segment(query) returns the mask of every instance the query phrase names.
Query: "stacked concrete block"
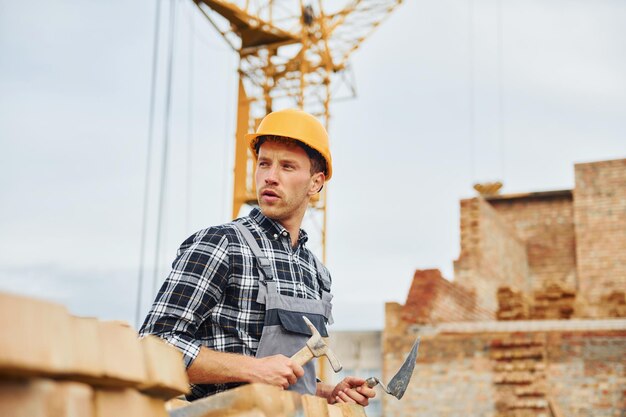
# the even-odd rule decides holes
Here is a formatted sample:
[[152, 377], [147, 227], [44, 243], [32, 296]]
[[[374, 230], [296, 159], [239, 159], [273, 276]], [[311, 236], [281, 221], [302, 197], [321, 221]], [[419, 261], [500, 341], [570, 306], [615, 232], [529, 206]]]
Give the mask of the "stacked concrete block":
[[498, 288], [497, 292], [498, 308], [496, 315], [498, 320], [523, 320], [528, 319], [530, 311], [529, 302], [525, 295], [520, 291], [507, 286], [503, 286]]
[[112, 417], [125, 416], [166, 417], [169, 415], [165, 408], [163, 399], [147, 396], [133, 389], [128, 388], [119, 390], [107, 389], [100, 389], [95, 392], [95, 417]]
[[491, 341], [491, 350], [492, 367], [494, 374], [493, 381], [495, 385], [495, 404], [497, 412], [496, 417], [547, 417], [549, 413], [549, 406], [547, 397], [546, 372], [546, 349], [544, 337], [537, 335], [507, 335]]
[[220, 417], [224, 416], [235, 417], [293, 417], [297, 416], [312, 417], [367, 417], [363, 407], [353, 404], [341, 404], [329, 405], [325, 399], [309, 395], [301, 395], [272, 386], [261, 384], [249, 384], [196, 401], [184, 407], [179, 408], [176, 412], [182, 415], [189, 414], [192, 409], [196, 412], [201, 412], [203, 417]]
[[147, 375], [147, 382], [140, 386], [141, 391], [151, 395], [163, 398], [171, 398], [188, 392], [189, 386], [189, 381], [184, 367], [180, 366], [183, 362], [183, 357], [179, 350], [174, 348], [155, 336], [147, 336], [140, 340], [145, 362], [145, 367]]
[[[329, 413], [329, 417], [366, 417], [366, 415], [363, 407], [353, 404], [348, 404], [344, 403], [342, 404], [328, 405]], [[312, 417], [315, 415], [311, 413], [307, 413], [306, 416], [308, 417]], [[338, 410], [339, 412], [335, 411]]]
[[582, 305], [580, 299], [577, 302], [576, 291], [568, 288], [562, 282], [556, 281], [550, 281], [543, 284], [541, 288], [534, 293], [534, 299], [531, 303], [523, 292], [511, 287], [505, 286], [500, 287], [497, 292], [498, 306], [497, 316], [498, 320], [545, 320], [549, 319], [553, 320], [570, 319], [576, 314], [578, 316], [585, 316], [583, 311], [588, 308]]
[[103, 376], [102, 380], [104, 384], [117, 387], [137, 387], [148, 383], [148, 377], [144, 360], [144, 355], [136, 333], [131, 327], [123, 323], [115, 322], [101, 322], [99, 325], [99, 339], [103, 370]]
[[561, 283], [556, 280], [551, 282], [547, 282], [541, 290], [535, 292], [531, 318], [536, 320], [547, 319], [567, 319], [571, 318], [575, 310], [576, 295], [575, 291], [567, 288]]
[[47, 376], [67, 374], [71, 368], [71, 330], [70, 317], [65, 308], [52, 303], [6, 294], [0, 294], [0, 327], [3, 331], [4, 336], [0, 339], [0, 373], [4, 375], [21, 376]]
[[96, 382], [101, 381], [104, 375], [104, 364], [102, 358], [103, 353], [100, 342], [100, 324], [98, 320], [94, 318], [76, 317], [70, 317], [71, 333], [71, 343], [69, 347], [71, 356], [71, 379], [87, 382], [91, 381]]
[[329, 409], [327, 401], [324, 399], [316, 396], [308, 395], [302, 395], [302, 408], [307, 411], [307, 415], [314, 416], [325, 417], [329, 417]]
[[0, 325], [7, 337], [0, 338], [0, 415], [15, 417], [116, 417], [123, 415], [158, 417], [167, 417], [164, 404], [167, 399], [188, 392], [189, 386], [182, 357], [178, 350], [155, 338], [140, 341], [131, 326], [117, 322], [105, 322], [94, 319], [73, 317], [61, 305], [16, 295], [0, 293]]
[[85, 384], [72, 382], [58, 382], [47, 379], [35, 378], [28, 379], [18, 379], [0, 380], [0, 416], [15, 417], [95, 417], [93, 405], [94, 392], [90, 386]]
[[[181, 352], [156, 337], [150, 336], [140, 339], [132, 328], [125, 323], [100, 321], [90, 318], [73, 317], [63, 307], [56, 304], [20, 296], [0, 293], [0, 324], [7, 337], [0, 338], [0, 416], [21, 417], [167, 417], [166, 400], [188, 393], [189, 384]], [[355, 405], [329, 405], [324, 399], [300, 395], [274, 387], [260, 384], [251, 384], [201, 400], [207, 410], [205, 416], [286, 417], [298, 415], [309, 417], [366, 417], [363, 408]], [[177, 399], [175, 407], [181, 408], [190, 405]]]
[[604, 314], [601, 316], [606, 317], [619, 318], [626, 317], [626, 290], [614, 290], [608, 294], [603, 297], [601, 305]]

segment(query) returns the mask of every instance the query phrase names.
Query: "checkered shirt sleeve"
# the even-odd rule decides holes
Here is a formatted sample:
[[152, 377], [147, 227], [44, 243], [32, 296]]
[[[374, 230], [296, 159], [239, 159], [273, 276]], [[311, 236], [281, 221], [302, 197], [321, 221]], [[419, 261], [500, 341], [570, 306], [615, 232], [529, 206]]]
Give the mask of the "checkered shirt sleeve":
[[182, 244], [172, 265], [172, 270], [161, 288], [139, 334], [156, 334], [172, 345], [178, 348], [183, 353], [185, 364], [188, 368], [198, 355], [201, 345], [197, 339], [198, 326], [206, 321], [211, 311], [219, 301], [226, 286], [229, 274], [228, 241], [224, 234], [215, 233], [215, 229], [206, 229], [193, 235]]

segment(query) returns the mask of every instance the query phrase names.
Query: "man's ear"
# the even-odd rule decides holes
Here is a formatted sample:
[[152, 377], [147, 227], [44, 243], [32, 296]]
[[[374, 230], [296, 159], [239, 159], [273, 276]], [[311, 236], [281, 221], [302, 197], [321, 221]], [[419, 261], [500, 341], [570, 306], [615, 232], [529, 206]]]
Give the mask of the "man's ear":
[[314, 174], [311, 181], [311, 187], [310, 187], [308, 195], [312, 196], [320, 192], [322, 189], [324, 185], [325, 181], [325, 176], [323, 172], [319, 172], [315, 174]]

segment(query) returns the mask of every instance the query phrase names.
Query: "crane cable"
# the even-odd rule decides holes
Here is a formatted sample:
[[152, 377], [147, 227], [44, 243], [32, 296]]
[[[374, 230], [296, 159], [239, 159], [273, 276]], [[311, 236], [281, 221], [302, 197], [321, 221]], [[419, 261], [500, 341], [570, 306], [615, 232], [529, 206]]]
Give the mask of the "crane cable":
[[500, 148], [501, 178], [501, 182], [504, 182], [506, 174], [506, 163], [505, 159], [506, 139], [504, 123], [504, 106], [503, 83], [503, 35], [502, 0], [497, 0], [497, 47], [498, 69], [498, 135]]
[[194, 75], [193, 67], [194, 63], [194, 51], [195, 29], [193, 20], [193, 16], [190, 9], [188, 9], [188, 13], [190, 29], [189, 35], [190, 37], [189, 47], [188, 92], [187, 138], [186, 192], [185, 232], [190, 232], [191, 214], [192, 184], [192, 163], [193, 127], [193, 101], [194, 97], [193, 93]]
[[[220, 169], [222, 177], [222, 196], [228, 196], [230, 182], [228, 176], [224, 173], [228, 172], [229, 167], [234, 169], [235, 162], [228, 159], [234, 154], [234, 150], [231, 146], [235, 143], [230, 139], [229, 135], [232, 130], [236, 130], [232, 126], [232, 119], [228, 117], [224, 117], [224, 133], [223, 137], [225, 141], [223, 149], [223, 155], [221, 159], [222, 163]], [[233, 220], [229, 218], [232, 209], [229, 200], [225, 198], [220, 215], [222, 219]], [[229, 70], [226, 75], [227, 79], [227, 85], [230, 86], [232, 85], [235, 72]], [[226, 98], [226, 108], [233, 108], [233, 95], [229, 94]], [[229, 55], [228, 61], [229, 69], [236, 66], [231, 55]], [[237, 107], [241, 104], [237, 103]], [[225, 50], [229, 53], [231, 51]]]
[[135, 319], [135, 326], [139, 329], [141, 317], [141, 305], [143, 288], [146, 238], [147, 224], [147, 215], [149, 195], [149, 182], [151, 167], [151, 161], [154, 131], [153, 132], [155, 109], [155, 101], [158, 55], [158, 49], [160, 33], [161, 0], [156, 0], [155, 24], [154, 28], [153, 51], [151, 77], [150, 97], [147, 146], [146, 157], [146, 164], [144, 184], [144, 193], [142, 215], [142, 223], [140, 245], [140, 255], [138, 277]]
[[[500, 171], [502, 183], [506, 174], [505, 147], [504, 108], [503, 79], [503, 34], [502, 11], [502, 0], [496, 0], [496, 32], [497, 82], [498, 100], [497, 104], [498, 114], [497, 136], [499, 149]], [[475, 98], [475, 66], [474, 57], [475, 53], [474, 32], [474, 0], [468, 0], [468, 20], [469, 78], [469, 129], [470, 178], [472, 183], [477, 182], [476, 171], [476, 135]]]
[[468, 0], [468, 4], [469, 8], [468, 13], [468, 33], [469, 77], [469, 92], [468, 96], [469, 102], [469, 130], [470, 179], [473, 184], [476, 180], [475, 165], [475, 96], [474, 85], [475, 81], [474, 66], [474, 0]]
[[167, 177], [167, 168], [169, 144], [170, 122], [172, 98], [173, 63], [175, 46], [176, 16], [176, 0], [170, 0], [170, 14], [169, 25], [170, 29], [168, 43], [167, 77], [165, 107], [163, 125], [163, 147], [161, 165], [161, 172], [159, 198], [157, 218], [157, 231], [155, 249], [153, 276], [153, 284], [152, 293], [156, 295], [159, 273], [159, 255], [161, 243], [162, 220], [166, 189]]

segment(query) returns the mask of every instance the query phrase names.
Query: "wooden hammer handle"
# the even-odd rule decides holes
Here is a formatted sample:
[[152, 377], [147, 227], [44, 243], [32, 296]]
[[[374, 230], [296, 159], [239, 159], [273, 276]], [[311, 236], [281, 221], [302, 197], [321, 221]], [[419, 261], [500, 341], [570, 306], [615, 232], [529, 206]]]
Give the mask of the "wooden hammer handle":
[[291, 358], [294, 362], [301, 366], [302, 366], [309, 362], [314, 356], [308, 346], [304, 346], [303, 348], [294, 354]]

